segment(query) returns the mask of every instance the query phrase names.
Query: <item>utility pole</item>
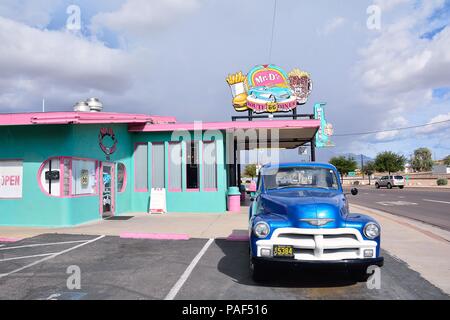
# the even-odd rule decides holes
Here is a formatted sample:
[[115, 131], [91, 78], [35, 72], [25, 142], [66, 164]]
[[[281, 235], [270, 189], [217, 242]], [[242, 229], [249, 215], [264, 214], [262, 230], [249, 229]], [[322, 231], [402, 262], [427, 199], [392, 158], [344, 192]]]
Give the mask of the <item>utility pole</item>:
[[363, 154], [359, 155], [361, 156], [361, 164], [362, 180], [366, 179], [365, 178], [364, 169], [364, 165]]

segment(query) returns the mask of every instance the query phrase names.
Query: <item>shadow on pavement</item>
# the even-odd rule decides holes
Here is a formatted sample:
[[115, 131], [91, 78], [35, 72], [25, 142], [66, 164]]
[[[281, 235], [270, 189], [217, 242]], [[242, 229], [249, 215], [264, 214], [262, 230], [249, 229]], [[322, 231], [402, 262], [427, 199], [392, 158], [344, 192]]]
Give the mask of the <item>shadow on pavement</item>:
[[222, 251], [224, 255], [218, 263], [218, 270], [231, 278], [236, 282], [244, 285], [272, 287], [303, 288], [341, 287], [354, 285], [356, 282], [348, 272], [344, 270], [330, 270], [326, 269], [320, 270], [303, 270], [290, 267], [279, 267], [267, 269], [271, 274], [268, 280], [262, 283], [255, 283], [251, 278], [249, 267], [249, 250], [247, 241], [230, 241], [218, 239], [214, 242]]

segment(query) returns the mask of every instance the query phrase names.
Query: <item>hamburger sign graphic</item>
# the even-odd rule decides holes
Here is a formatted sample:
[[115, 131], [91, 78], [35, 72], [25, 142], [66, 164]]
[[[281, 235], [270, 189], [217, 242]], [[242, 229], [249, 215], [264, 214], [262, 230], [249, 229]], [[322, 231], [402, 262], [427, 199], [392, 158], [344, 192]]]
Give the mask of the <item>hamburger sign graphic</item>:
[[244, 111], [251, 110], [257, 113], [265, 113], [286, 112], [291, 111], [299, 105], [305, 104], [312, 90], [312, 82], [309, 74], [296, 68], [288, 73], [279, 67], [274, 65], [259, 65], [250, 70], [246, 76], [241, 72], [229, 75], [226, 80], [231, 89], [233, 98], [233, 105], [236, 111]]

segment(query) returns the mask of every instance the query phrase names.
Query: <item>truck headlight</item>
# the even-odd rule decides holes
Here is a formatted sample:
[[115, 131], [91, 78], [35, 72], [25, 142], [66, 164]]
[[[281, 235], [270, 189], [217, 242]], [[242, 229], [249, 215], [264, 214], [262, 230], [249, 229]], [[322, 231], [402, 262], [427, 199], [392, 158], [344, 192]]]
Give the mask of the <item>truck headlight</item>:
[[265, 222], [259, 222], [254, 226], [253, 231], [254, 229], [254, 234], [259, 238], [264, 238], [268, 236], [270, 232], [270, 228], [269, 225]]
[[364, 228], [364, 233], [367, 238], [372, 239], [373, 239], [379, 236], [380, 234], [380, 228], [377, 224], [373, 222], [370, 222], [366, 224]]

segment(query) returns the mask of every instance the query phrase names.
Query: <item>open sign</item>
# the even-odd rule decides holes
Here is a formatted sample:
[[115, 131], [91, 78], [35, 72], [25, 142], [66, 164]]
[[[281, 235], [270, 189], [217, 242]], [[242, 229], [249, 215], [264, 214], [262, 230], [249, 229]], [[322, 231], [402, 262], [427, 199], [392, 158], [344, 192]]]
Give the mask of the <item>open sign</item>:
[[23, 161], [13, 160], [15, 161], [0, 161], [0, 198], [22, 198], [23, 176]]

